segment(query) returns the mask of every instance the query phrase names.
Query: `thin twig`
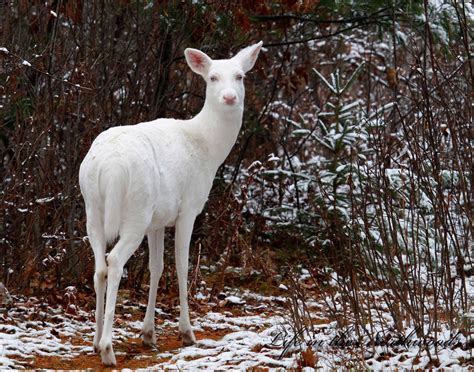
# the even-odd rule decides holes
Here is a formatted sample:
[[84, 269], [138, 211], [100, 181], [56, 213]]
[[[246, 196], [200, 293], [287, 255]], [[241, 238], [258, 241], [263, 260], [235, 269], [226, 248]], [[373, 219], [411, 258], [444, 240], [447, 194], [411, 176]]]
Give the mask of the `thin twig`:
[[4, 53], [4, 54], [12, 56], [26, 63], [21, 64], [41, 74], [45, 75], [54, 80], [70, 85], [70, 86], [78, 89], [82, 89], [91, 92], [95, 91], [94, 90], [93, 88], [82, 86], [78, 84], [72, 83], [67, 80], [59, 78], [45, 71], [39, 69], [35, 67], [28, 61], [16, 54], [12, 52], [5, 48], [3, 48], [0, 52]]

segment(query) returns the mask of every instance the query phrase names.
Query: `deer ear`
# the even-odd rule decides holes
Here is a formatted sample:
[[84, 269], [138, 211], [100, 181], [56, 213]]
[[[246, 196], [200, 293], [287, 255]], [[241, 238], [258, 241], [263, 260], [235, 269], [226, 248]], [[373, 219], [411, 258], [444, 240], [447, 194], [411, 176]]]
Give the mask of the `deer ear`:
[[263, 44], [261, 40], [260, 42], [251, 46], [247, 47], [242, 50], [236, 55], [232, 58], [239, 61], [241, 65], [244, 72], [246, 72], [253, 68]]
[[187, 48], [184, 52], [186, 60], [191, 70], [198, 74], [203, 76], [206, 75], [212, 62], [212, 59], [204, 53], [197, 49]]

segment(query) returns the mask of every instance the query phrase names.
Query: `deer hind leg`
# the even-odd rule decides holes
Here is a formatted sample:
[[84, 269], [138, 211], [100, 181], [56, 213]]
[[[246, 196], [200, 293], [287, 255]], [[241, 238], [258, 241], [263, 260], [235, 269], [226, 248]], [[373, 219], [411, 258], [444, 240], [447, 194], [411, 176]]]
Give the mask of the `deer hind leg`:
[[156, 347], [155, 324], [154, 326], [156, 299], [158, 284], [162, 274], [164, 266], [163, 258], [165, 229], [162, 228], [148, 234], [149, 256], [150, 283], [148, 304], [141, 332], [141, 337], [145, 345]]
[[106, 243], [100, 218], [96, 218], [93, 211], [89, 210], [87, 214], [87, 229], [88, 237], [94, 253], [95, 264], [94, 287], [96, 294], [96, 313], [95, 311], [96, 327], [93, 343], [94, 351], [98, 353], [99, 342], [101, 338], [103, 329], [104, 305], [107, 273], [107, 267], [105, 259]]
[[186, 214], [179, 217], [176, 224], [175, 241], [175, 258], [179, 288], [180, 308], [179, 332], [184, 345], [188, 346], [194, 344], [196, 341], [191, 325], [189, 316], [188, 299], [187, 287], [188, 273], [189, 246], [195, 218], [195, 214]]
[[103, 364], [107, 366], [113, 366], [117, 364], [112, 345], [112, 332], [117, 294], [120, 282], [123, 272], [123, 267], [138, 247], [143, 238], [144, 234], [133, 231], [128, 231], [122, 228], [120, 238], [110, 253], [107, 258], [108, 267], [107, 274], [107, 287], [106, 302], [103, 333], [99, 343], [99, 348]]

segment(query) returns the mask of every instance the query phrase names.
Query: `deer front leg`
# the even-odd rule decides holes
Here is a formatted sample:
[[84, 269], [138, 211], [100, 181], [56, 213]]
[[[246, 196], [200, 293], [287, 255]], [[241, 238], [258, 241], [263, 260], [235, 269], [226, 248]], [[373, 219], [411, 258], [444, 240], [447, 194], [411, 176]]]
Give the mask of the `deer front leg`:
[[188, 273], [189, 247], [193, 226], [195, 218], [195, 214], [185, 214], [179, 216], [176, 224], [175, 239], [175, 257], [178, 281], [179, 289], [180, 309], [179, 332], [184, 345], [188, 346], [194, 344], [196, 341], [191, 325], [189, 316], [188, 299], [187, 287]]
[[141, 337], [145, 345], [156, 347], [155, 324], [154, 324], [156, 300], [158, 284], [163, 271], [164, 263], [163, 264], [164, 241], [165, 229], [162, 228], [148, 234], [149, 258], [150, 283], [148, 304], [141, 332]]

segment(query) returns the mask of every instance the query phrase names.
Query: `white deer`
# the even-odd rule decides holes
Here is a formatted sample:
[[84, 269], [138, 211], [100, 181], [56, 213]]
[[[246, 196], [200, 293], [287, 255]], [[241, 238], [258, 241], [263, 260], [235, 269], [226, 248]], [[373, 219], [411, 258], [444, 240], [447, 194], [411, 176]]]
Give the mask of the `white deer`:
[[[225, 159], [236, 141], [242, 121], [245, 92], [243, 82], [244, 74], [254, 66], [262, 45], [261, 41], [242, 50], [230, 60], [213, 60], [201, 51], [189, 48], [185, 50], [186, 61], [192, 70], [203, 77], [206, 82], [206, 98], [202, 110], [191, 120], [160, 119], [135, 125], [114, 127], [103, 132], [95, 140], [80, 167], [79, 180], [86, 208], [88, 237], [95, 256], [96, 328], [93, 344], [96, 352], [100, 352], [102, 362], [107, 366], [117, 365], [112, 345], [112, 331], [117, 293], [125, 264], [136, 250], [143, 239], [144, 235], [148, 236], [150, 281], [149, 298], [141, 333], [144, 344], [156, 346], [154, 323], [155, 307], [158, 283], [163, 270], [163, 257], [165, 226], [175, 226], [175, 257], [179, 289], [180, 310], [179, 331], [184, 345], [192, 345], [196, 340], [190, 322], [187, 297], [187, 286], [189, 245], [195, 218], [201, 212], [208, 197], [217, 169]], [[118, 241], [106, 258], [106, 245], [119, 237]]]

